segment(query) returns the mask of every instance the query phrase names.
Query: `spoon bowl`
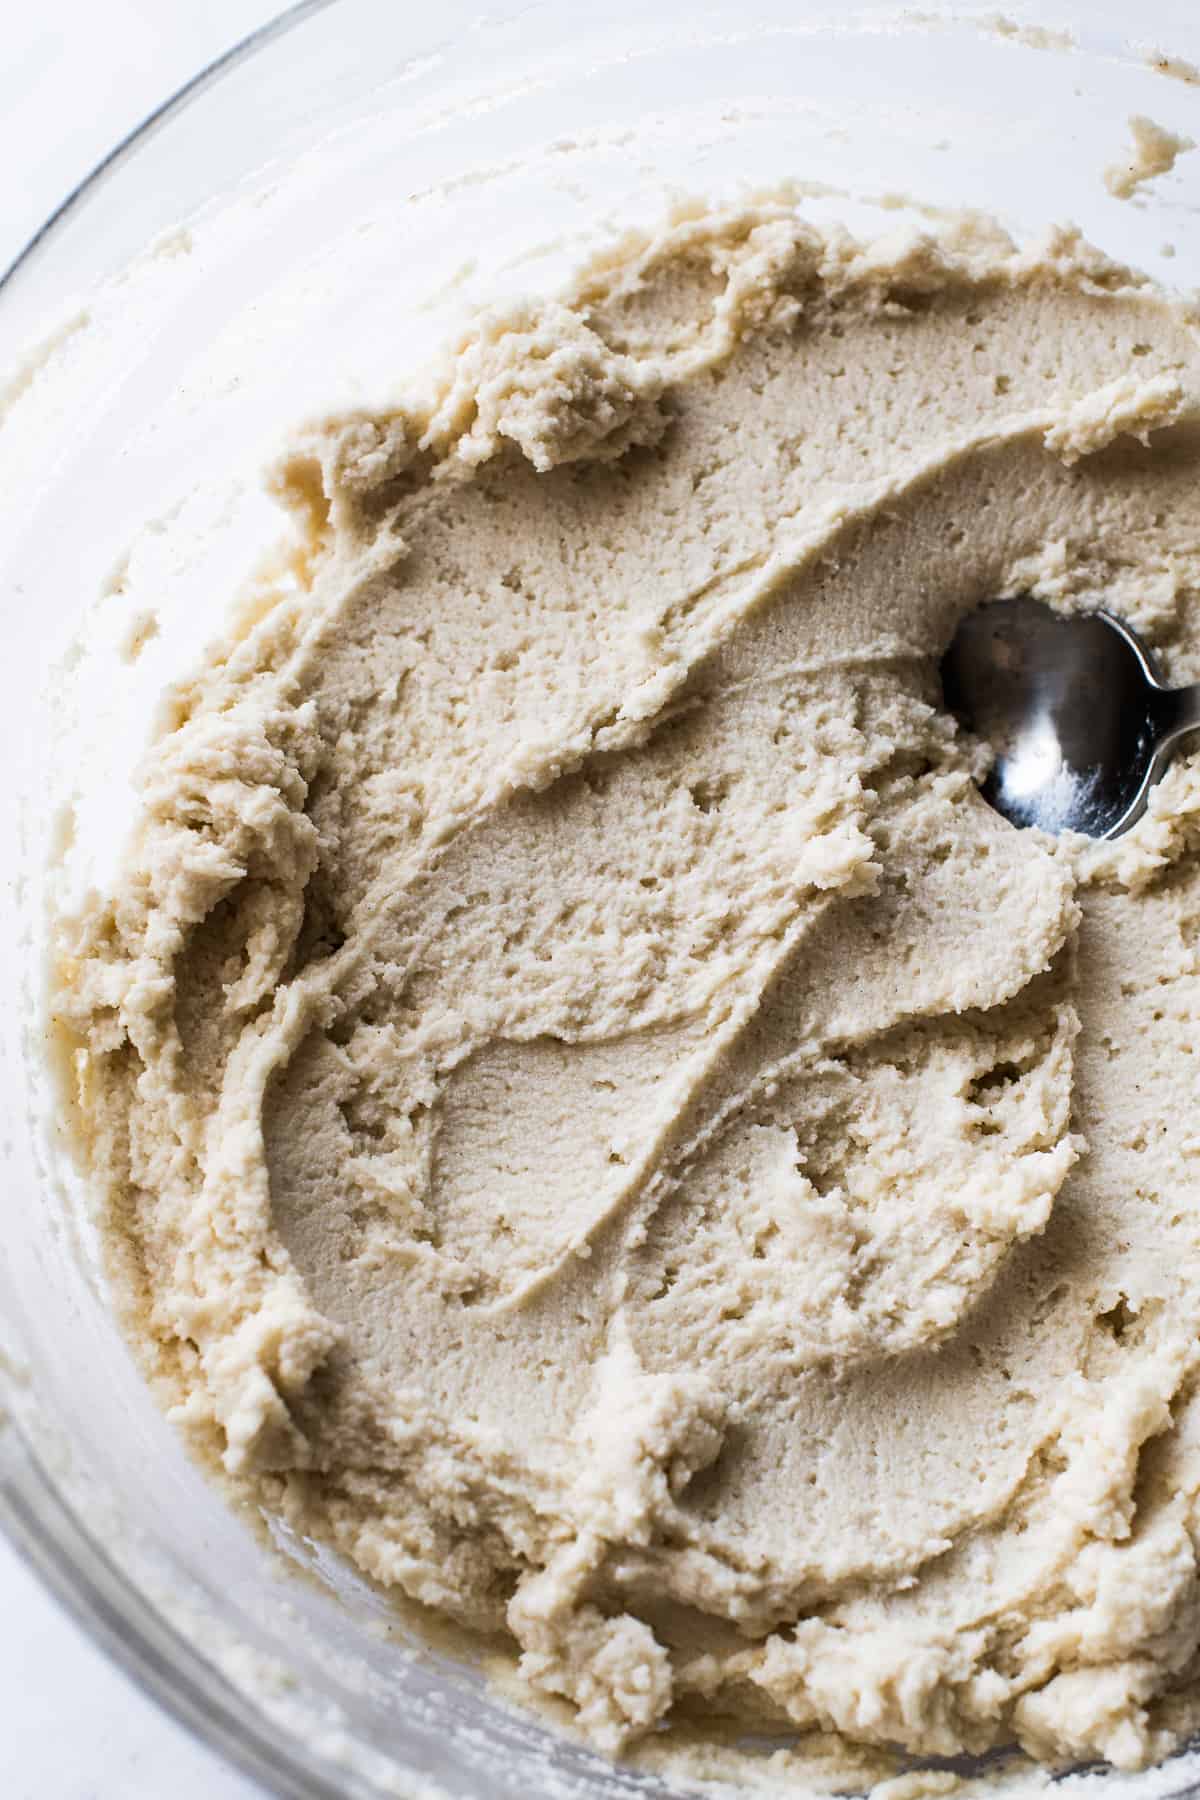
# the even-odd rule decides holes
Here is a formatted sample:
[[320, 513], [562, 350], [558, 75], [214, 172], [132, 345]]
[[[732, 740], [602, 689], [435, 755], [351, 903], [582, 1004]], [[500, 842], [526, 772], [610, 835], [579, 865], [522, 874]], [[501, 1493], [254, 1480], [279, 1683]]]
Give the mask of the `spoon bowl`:
[[1149, 653], [1125, 623], [1102, 610], [1068, 616], [1029, 596], [991, 602], [963, 617], [943, 658], [941, 673], [946, 706], [966, 729], [989, 745], [995, 757], [982, 789], [985, 798], [1014, 825], [1111, 839], [1127, 831], [1145, 811], [1150, 792], [1190, 733], [1200, 727], [1200, 685], [1173, 690], [1163, 685]]

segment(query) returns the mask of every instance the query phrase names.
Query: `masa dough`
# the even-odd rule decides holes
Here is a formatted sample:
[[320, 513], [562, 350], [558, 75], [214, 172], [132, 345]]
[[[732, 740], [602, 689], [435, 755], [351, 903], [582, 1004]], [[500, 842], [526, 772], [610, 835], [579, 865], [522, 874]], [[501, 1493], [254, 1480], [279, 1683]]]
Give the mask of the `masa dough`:
[[936, 1756], [1016, 1741], [1035, 1756], [1137, 1765], [1166, 1753], [1197, 1716], [1200, 1247], [1200, 779], [1177, 765], [1134, 834], [1109, 847], [1012, 830], [978, 796], [982, 757], [941, 712], [936, 659], [965, 608], [1014, 590], [1119, 611], [1155, 645], [1172, 680], [1200, 677], [1200, 343], [1189, 315], [1065, 231], [1021, 250], [982, 222], [864, 246], [769, 202], [731, 214], [679, 213], [653, 240], [627, 241], [560, 300], [486, 319], [452, 355], [427, 412], [328, 418], [290, 446], [273, 479], [296, 524], [293, 575], [176, 688], [144, 766], [142, 820], [120, 886], [64, 926], [57, 1013], [73, 1045], [79, 1107], [129, 1332], [177, 1422], [252, 1500], [433, 1609], [514, 1644], [526, 1689], [567, 1698], [594, 1743], [617, 1753], [666, 1723], [792, 1726]]

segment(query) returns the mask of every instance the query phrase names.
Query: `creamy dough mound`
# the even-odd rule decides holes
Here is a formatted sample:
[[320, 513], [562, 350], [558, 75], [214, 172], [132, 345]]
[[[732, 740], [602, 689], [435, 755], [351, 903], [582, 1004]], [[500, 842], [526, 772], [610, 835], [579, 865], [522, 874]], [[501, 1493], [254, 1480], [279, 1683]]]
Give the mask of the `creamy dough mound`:
[[1105, 847], [1012, 830], [978, 796], [983, 756], [941, 712], [936, 660], [964, 609], [1006, 592], [1119, 611], [1148, 636], [1174, 681], [1200, 677], [1200, 345], [1192, 317], [1064, 231], [1022, 250], [980, 221], [864, 246], [768, 202], [731, 214], [685, 213], [591, 267], [564, 299], [485, 320], [452, 356], [428, 411], [325, 419], [292, 445], [273, 478], [296, 523], [295, 575], [180, 686], [143, 767], [143, 815], [120, 888], [65, 925], [57, 1009], [73, 1045], [79, 1107], [129, 1331], [176, 1422], [249, 1498], [431, 1608], [514, 1644], [526, 1689], [567, 1698], [592, 1741], [615, 1753], [660, 1726], [794, 1727], [937, 1756], [1014, 1742], [1038, 1757], [1138, 1764], [1165, 1754], [1197, 1718], [1200, 1260], [1200, 778], [1179, 764], [1132, 836]]

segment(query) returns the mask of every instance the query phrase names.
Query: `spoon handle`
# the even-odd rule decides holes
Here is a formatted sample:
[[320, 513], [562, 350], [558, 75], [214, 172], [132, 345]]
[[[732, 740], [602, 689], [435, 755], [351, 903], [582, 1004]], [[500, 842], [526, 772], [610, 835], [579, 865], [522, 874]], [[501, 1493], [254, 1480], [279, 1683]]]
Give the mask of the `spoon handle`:
[[1179, 688], [1158, 690], [1160, 698], [1156, 713], [1160, 749], [1171, 748], [1180, 737], [1200, 729], [1200, 682]]

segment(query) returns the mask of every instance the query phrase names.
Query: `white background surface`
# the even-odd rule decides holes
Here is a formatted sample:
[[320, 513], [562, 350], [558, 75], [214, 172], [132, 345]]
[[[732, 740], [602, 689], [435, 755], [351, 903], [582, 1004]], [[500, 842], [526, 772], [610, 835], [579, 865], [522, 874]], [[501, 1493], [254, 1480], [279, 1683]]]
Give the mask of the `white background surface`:
[[[153, 108], [211, 59], [281, 10], [285, 0], [10, 0], [3, 10], [3, 52], [0, 56], [0, 269], [5, 267], [52, 210], [103, 155]], [[261, 1800], [262, 1791], [225, 1768], [147, 1700], [96, 1650], [44, 1592], [5, 1543], [0, 1541], [0, 1793], [4, 1800]]]

